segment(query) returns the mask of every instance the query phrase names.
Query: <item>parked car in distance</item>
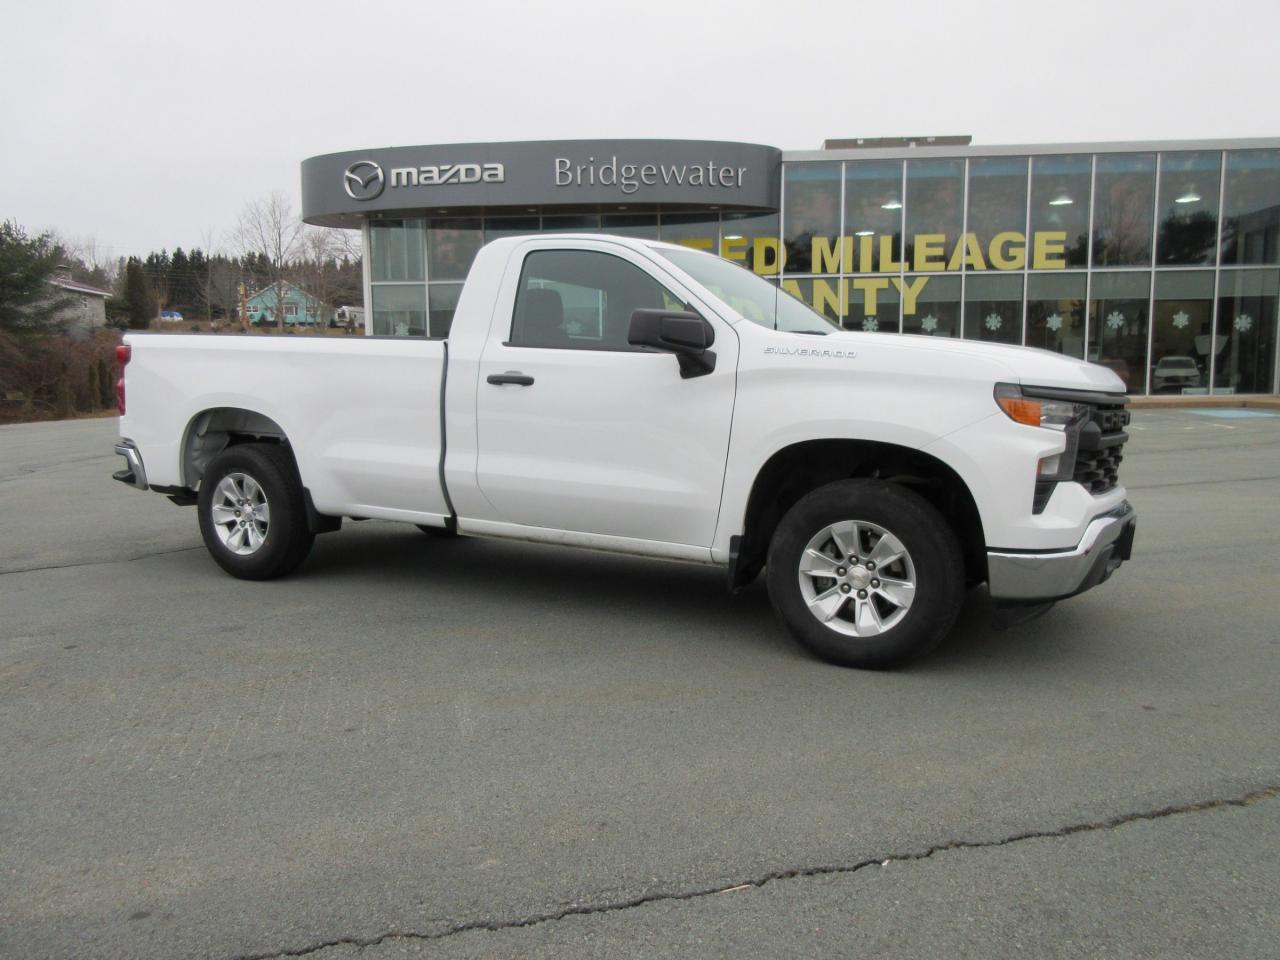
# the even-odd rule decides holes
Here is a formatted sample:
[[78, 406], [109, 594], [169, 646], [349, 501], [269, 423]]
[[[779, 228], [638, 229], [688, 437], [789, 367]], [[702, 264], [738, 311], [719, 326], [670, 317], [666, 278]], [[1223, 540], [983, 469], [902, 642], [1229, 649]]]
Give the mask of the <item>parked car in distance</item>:
[[1188, 387], [1197, 387], [1201, 385], [1201, 371], [1194, 358], [1187, 356], [1167, 356], [1160, 358], [1153, 369], [1152, 380], [1152, 392], [1160, 392], [1164, 390], [1178, 390]]

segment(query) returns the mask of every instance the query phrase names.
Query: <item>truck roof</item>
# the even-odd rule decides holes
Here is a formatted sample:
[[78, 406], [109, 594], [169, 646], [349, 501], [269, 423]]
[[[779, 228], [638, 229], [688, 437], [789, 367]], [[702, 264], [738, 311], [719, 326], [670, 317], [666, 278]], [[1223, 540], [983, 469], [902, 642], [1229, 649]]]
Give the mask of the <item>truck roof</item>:
[[528, 240], [607, 241], [637, 250], [650, 249], [697, 250], [693, 248], [658, 240], [623, 236], [605, 233], [533, 233], [523, 235], [504, 237], [490, 242], [486, 247], [511, 247]]

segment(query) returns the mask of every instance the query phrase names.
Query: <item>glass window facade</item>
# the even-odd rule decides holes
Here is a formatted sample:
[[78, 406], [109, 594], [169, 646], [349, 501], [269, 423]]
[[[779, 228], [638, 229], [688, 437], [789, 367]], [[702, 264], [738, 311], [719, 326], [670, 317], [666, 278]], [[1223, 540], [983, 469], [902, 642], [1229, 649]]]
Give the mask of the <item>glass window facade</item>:
[[969, 164], [969, 181], [967, 198], [966, 242], [971, 235], [974, 241], [963, 253], [972, 269], [1016, 269], [1025, 265], [1025, 235], [1027, 216], [1028, 158], [1002, 158], [973, 158]]
[[665, 242], [679, 244], [713, 253], [718, 251], [720, 241], [718, 215], [713, 214], [669, 214], [662, 217], [659, 226], [659, 239]]
[[1264, 264], [1274, 265], [1280, 263], [1280, 150], [1231, 151], [1226, 157], [1222, 211], [1221, 261], [1223, 265]]
[[1148, 325], [1151, 276], [1148, 271], [1105, 271], [1093, 275], [1088, 317], [1089, 331], [1088, 360], [1112, 369], [1124, 381], [1129, 392], [1145, 392], [1145, 361], [1148, 343]]
[[1250, 271], [1234, 269], [1222, 271], [1219, 283], [1215, 329], [1212, 346], [1212, 382], [1215, 393], [1255, 393], [1267, 391], [1275, 368], [1277, 293], [1280, 283], [1274, 271]]
[[376, 222], [370, 225], [369, 240], [373, 282], [423, 281], [425, 276], [423, 220], [394, 220]]
[[1092, 158], [1088, 155], [1032, 157], [1031, 193], [1029, 231], [1032, 236], [1056, 231], [1064, 236], [1067, 267], [1085, 267], [1088, 261], [1089, 223], [1089, 201], [1091, 194]]
[[431, 281], [450, 280], [464, 280], [476, 253], [484, 243], [481, 219], [440, 219], [430, 221], [427, 232], [428, 274]]
[[1221, 152], [1167, 153], [1161, 156], [1160, 175], [1159, 218], [1155, 261], [1160, 265], [1212, 265], [1216, 260]]
[[1156, 158], [1154, 154], [1099, 155], [1095, 160], [1093, 214], [1092, 267], [1121, 266], [1150, 266], [1152, 254], [1153, 212], [1155, 192]]
[[904, 302], [903, 333], [943, 337], [959, 337], [961, 324], [961, 278], [957, 276], [931, 277], [926, 275], [904, 279], [903, 290], [910, 296], [912, 309], [908, 310]]
[[966, 284], [964, 318], [962, 330], [966, 338], [1009, 344], [1022, 344], [1023, 280], [1022, 275], [1003, 275], [985, 274], [970, 278]]
[[[1184, 151], [871, 159], [824, 160], [784, 162], [783, 227], [784, 287], [848, 328], [973, 339], [1032, 346], [1103, 364], [1121, 376], [1130, 392], [1273, 393], [1277, 388], [1277, 291], [1280, 287], [1280, 149], [1232, 150], [1197, 149]], [[819, 205], [832, 202], [832, 183], [843, 183], [841, 199], [824, 220]], [[804, 216], [792, 216], [789, 202], [798, 194]]]
[[1027, 324], [1026, 345], [1049, 350], [1079, 359], [1084, 359], [1085, 306], [1087, 287], [1087, 275], [1082, 272], [1069, 273], [1033, 273], [1027, 276], [1026, 306]]
[[779, 216], [773, 213], [727, 213], [722, 216], [720, 247], [720, 255], [749, 269], [762, 276], [777, 276], [781, 267], [781, 243], [779, 235]]
[[918, 271], [939, 271], [948, 269], [948, 264], [955, 259], [953, 251], [959, 248], [957, 243], [963, 229], [965, 160], [912, 160], [906, 162], [906, 182], [904, 256], [908, 263], [907, 269]]
[[1214, 275], [1211, 270], [1195, 271], [1160, 271], [1156, 273], [1153, 301], [1149, 391], [1157, 394], [1206, 392], [1210, 368], [1209, 349], [1213, 318], [1214, 290]]
[[393, 285], [374, 285], [372, 292], [372, 331], [375, 336], [425, 336], [427, 332], [426, 293], [424, 286], [417, 284], [397, 284]]
[[903, 161], [866, 161], [846, 163], [844, 179], [845, 228], [854, 240], [844, 243], [841, 253], [847, 261], [841, 265], [844, 272], [898, 272], [902, 252], [903, 194]]
[[825, 255], [838, 245], [837, 239], [841, 232], [841, 163], [807, 163], [785, 165], [783, 177], [783, 243], [785, 250], [784, 273], [834, 272], [823, 269]]
[[658, 218], [656, 214], [649, 215], [603, 215], [601, 228], [603, 232], [616, 235], [656, 240], [658, 239]]
[[715, 211], [703, 213], [625, 214], [506, 215], [489, 217], [371, 220], [368, 226], [370, 333], [381, 336], [447, 337], [464, 280], [481, 246], [504, 237], [541, 233], [610, 233], [677, 243], [712, 252], [720, 249], [726, 256], [763, 275], [778, 274], [781, 262], [778, 214], [772, 213], [739, 213], [723, 215], [725, 230], [722, 238], [721, 215]]
[[900, 293], [898, 287], [887, 278], [867, 277], [856, 277], [847, 279], [843, 293], [845, 304], [844, 324], [847, 328], [869, 332], [894, 333], [900, 332]]
[[447, 337], [462, 280], [482, 244], [506, 236], [538, 232], [602, 232], [668, 241], [714, 252], [780, 285], [847, 329], [973, 339], [1032, 346], [1103, 364], [1117, 372], [1132, 393], [1269, 393], [1277, 391], [1277, 328], [1280, 316], [1280, 149], [1206, 149], [1195, 149], [995, 155], [860, 157], [855, 153], [782, 163], [780, 211], [744, 212], [636, 209], [597, 213], [510, 211], [501, 216], [371, 220], [368, 229], [371, 331], [383, 335]]

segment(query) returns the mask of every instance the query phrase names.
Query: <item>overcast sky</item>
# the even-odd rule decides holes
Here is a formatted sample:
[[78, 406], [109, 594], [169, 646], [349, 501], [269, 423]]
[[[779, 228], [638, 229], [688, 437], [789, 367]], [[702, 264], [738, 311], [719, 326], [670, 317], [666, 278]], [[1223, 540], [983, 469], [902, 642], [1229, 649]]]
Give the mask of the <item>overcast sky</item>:
[[825, 138], [970, 133], [977, 144], [1280, 136], [1280, 5], [1275, 0], [991, 2], [747, 0], [525, 0], [238, 2], [9, 2], [4, 4], [0, 87], [0, 217], [76, 239], [96, 238], [100, 254], [127, 255], [165, 247], [224, 244], [244, 203], [279, 188], [298, 198], [300, 160], [313, 154], [378, 146], [467, 141], [613, 137], [659, 137], [746, 140], [792, 149], [817, 149]]

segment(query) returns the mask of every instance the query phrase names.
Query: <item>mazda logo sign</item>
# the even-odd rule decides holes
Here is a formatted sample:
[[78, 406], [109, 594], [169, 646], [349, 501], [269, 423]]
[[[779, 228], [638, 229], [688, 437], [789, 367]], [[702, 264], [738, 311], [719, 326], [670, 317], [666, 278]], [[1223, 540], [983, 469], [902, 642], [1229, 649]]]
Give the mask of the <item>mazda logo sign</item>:
[[348, 196], [357, 201], [366, 201], [374, 199], [381, 195], [385, 186], [385, 178], [382, 168], [374, 161], [362, 160], [350, 164], [344, 172], [343, 183], [344, 189]]

